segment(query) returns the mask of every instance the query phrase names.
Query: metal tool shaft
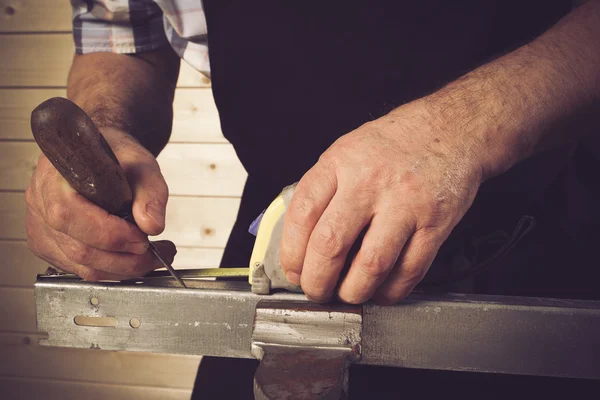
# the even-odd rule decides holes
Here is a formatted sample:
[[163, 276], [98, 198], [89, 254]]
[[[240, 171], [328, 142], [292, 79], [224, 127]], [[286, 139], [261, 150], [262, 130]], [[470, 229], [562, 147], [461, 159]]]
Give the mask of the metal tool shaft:
[[158, 250], [152, 242], [150, 242], [149, 247], [149, 248], [155, 256], [163, 265], [169, 272], [174, 279], [176, 279], [180, 286], [184, 288], [188, 288], [187, 287], [184, 282], [173, 268], [167, 261], [163, 259]]

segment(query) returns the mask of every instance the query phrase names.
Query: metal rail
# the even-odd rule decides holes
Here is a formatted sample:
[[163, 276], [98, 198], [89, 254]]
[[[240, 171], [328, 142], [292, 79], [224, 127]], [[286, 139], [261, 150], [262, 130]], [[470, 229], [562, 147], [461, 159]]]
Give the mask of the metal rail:
[[[415, 293], [400, 305], [385, 308], [369, 304], [362, 307], [361, 364], [419, 368], [600, 379], [600, 302], [588, 301], [450, 294], [435, 296]], [[187, 281], [188, 289], [177, 288], [165, 282], [148, 284], [90, 283], [65, 278], [39, 276], [35, 286], [38, 329], [49, 334], [40, 344], [52, 346], [252, 358], [251, 343], [256, 307], [261, 300], [306, 300], [302, 294], [278, 293], [267, 296], [254, 295], [244, 282]]]

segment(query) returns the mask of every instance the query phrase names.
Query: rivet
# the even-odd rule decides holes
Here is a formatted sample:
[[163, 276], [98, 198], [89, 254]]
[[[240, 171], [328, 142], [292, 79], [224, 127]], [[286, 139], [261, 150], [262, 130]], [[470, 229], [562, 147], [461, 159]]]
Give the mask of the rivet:
[[209, 166], [209, 167], [211, 170], [215, 170], [217, 166], [215, 165], [217, 164], [211, 163]]
[[129, 323], [132, 328], [139, 328], [141, 324], [141, 322], [140, 320], [136, 318], [132, 318], [129, 322]]
[[93, 297], [90, 299], [90, 303], [95, 306], [97, 306], [99, 303], [99, 299], [95, 297]]
[[204, 234], [208, 236], [208, 235], [212, 235], [213, 234], [213, 230], [210, 228], [205, 228], [204, 230]]
[[15, 7], [10, 6], [6, 6], [5, 9], [5, 13], [8, 15], [14, 15], [16, 11], [14, 8]]

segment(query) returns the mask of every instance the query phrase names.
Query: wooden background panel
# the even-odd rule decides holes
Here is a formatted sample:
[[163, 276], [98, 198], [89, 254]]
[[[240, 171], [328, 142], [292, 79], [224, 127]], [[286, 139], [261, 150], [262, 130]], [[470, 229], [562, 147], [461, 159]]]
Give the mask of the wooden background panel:
[[247, 174], [240, 162], [232, 146], [228, 144], [168, 144], [158, 158], [159, 165], [169, 187], [170, 195], [217, 196], [241, 196]]
[[48, 263], [36, 257], [29, 249], [26, 241], [0, 241], [0, 255], [2, 255], [2, 273], [0, 273], [0, 286], [32, 287], [35, 280], [36, 274], [42, 273], [47, 269]]
[[[199, 247], [220, 248], [224, 247], [236, 218], [240, 200], [236, 198], [194, 197], [179, 197], [175, 196], [170, 198], [167, 208], [166, 232], [152, 239], [167, 239], [173, 241], [176, 245], [188, 247]], [[23, 193], [0, 192], [0, 239], [26, 239], [25, 224], [25, 204], [23, 198]]]
[[224, 248], [236, 218], [240, 200], [236, 198], [214, 198], [192, 197], [171, 197], [167, 207], [167, 219], [165, 232], [155, 239], [169, 239], [179, 246]]
[[211, 248], [189, 247], [177, 246], [177, 253], [173, 265], [176, 269], [188, 269], [211, 268], [215, 268], [219, 266], [223, 253], [224, 249], [220, 248]]
[[4, 35], [0, 36], [0, 75], [0, 86], [65, 86], [68, 72], [70, 67], [73, 55], [73, 45], [69, 34], [55, 35]]
[[65, 0], [0, 0], [0, 33], [5, 32], [42, 32], [71, 31], [71, 7], [69, 2]]
[[39, 148], [35, 142], [2, 142], [0, 145], [0, 187], [3, 190], [25, 190], [29, 183], [32, 174], [35, 168], [40, 152]]
[[186, 355], [170, 355], [136, 352], [126, 352], [84, 349], [46, 347], [32, 343], [28, 345], [4, 346], [0, 347], [0, 359], [11, 360], [11, 363], [0, 362], [0, 376], [9, 377], [27, 376], [31, 378], [46, 379], [65, 379], [99, 383], [111, 383], [125, 385], [146, 385], [154, 387], [170, 387], [182, 389], [188, 389], [192, 387], [195, 376], [201, 357]]
[[22, 192], [14, 193], [0, 192], [0, 239], [26, 239], [25, 222], [25, 206], [24, 195]]
[[173, 107], [174, 111], [174, 119], [171, 139], [170, 143], [227, 143], [227, 141], [223, 136], [221, 129], [218, 112], [210, 88], [178, 88], [175, 93], [174, 103]]
[[[171, 195], [222, 196], [240, 196], [247, 175], [232, 146], [228, 144], [189, 144], [169, 143], [158, 158], [159, 165], [167, 183]], [[40, 151], [35, 142], [4, 142], [0, 147], [0, 187], [4, 190], [25, 190], [29, 183], [32, 173], [35, 168]]]
[[[2, 272], [0, 275], [0, 287], [4, 286], [9, 287], [32, 287], [35, 280], [36, 274], [40, 274], [45, 272], [49, 264], [43, 260], [36, 257], [29, 249], [26, 241], [0, 241], [0, 254], [2, 257]], [[220, 248], [205, 248], [187, 247], [179, 246], [173, 265], [177, 269], [186, 269], [213, 268], [218, 267], [224, 250]]]
[[[60, 34], [26, 34], [0, 35], [0, 82], [0, 86], [5, 87], [64, 87], [66, 82], [74, 51], [72, 37], [70, 33]], [[210, 80], [182, 61], [178, 83], [178, 87], [210, 87]]]
[[133, 399], [154, 400], [189, 400], [191, 393], [191, 389], [158, 388], [146, 386], [131, 386], [108, 384], [100, 384], [85, 382], [46, 380], [23, 378], [0, 378], [0, 392], [8, 395], [10, 400], [29, 400], [34, 399], [57, 400], [104, 400], [108, 399], [115, 400], [129, 400]]
[[[221, 132], [219, 118], [210, 88], [177, 88], [173, 105], [174, 115], [174, 121], [170, 143], [227, 143]], [[0, 89], [0, 140], [12, 139], [33, 141], [30, 125], [30, 116], [33, 109], [42, 102], [52, 97], [66, 97], [66, 89], [59, 89]]]
[[0, 304], [3, 304], [0, 308], [0, 331], [23, 332], [31, 332], [36, 331], [36, 320], [34, 294], [33, 288], [18, 288], [0, 287]]
[[22, 140], [34, 140], [31, 132], [30, 123], [30, 116], [33, 109], [43, 101], [52, 97], [63, 97], [67, 94], [65, 89], [0, 89], [0, 139], [5, 140], [11, 139]]

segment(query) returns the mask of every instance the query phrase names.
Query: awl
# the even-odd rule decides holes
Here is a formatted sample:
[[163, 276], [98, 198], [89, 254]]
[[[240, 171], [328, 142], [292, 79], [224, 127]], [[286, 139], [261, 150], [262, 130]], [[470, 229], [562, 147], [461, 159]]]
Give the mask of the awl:
[[[56, 97], [45, 101], [33, 110], [31, 117], [31, 127], [35, 139], [44, 154], [70, 185], [82, 196], [101, 207], [111, 214], [124, 218], [131, 223], [135, 224], [132, 214], [132, 192], [124, 172], [112, 150], [94, 123], [86, 113], [74, 103], [64, 98]], [[160, 254], [156, 247], [150, 242], [149, 249], [183, 288], [187, 286], [172, 267]]]

